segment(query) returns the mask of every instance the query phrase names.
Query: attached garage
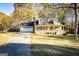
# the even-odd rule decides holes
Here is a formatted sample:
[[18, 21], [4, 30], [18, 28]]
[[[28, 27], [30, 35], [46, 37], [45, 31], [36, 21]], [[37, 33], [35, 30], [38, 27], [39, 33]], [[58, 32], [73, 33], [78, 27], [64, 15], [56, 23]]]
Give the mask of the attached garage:
[[27, 26], [29, 27], [20, 27], [20, 32], [33, 32], [33, 27], [31, 26]]

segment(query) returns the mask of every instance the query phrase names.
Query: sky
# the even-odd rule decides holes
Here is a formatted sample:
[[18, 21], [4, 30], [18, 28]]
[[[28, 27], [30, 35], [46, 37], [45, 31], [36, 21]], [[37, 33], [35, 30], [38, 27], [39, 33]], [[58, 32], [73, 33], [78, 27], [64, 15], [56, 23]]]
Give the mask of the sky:
[[8, 15], [12, 14], [14, 10], [14, 6], [13, 8], [14, 3], [0, 3], [0, 12], [2, 12]]

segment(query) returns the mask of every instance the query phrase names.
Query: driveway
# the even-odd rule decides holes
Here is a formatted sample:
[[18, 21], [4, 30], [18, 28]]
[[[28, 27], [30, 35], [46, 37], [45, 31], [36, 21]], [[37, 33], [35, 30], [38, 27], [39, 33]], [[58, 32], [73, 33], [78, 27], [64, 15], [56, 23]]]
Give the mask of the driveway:
[[9, 39], [7, 44], [0, 47], [0, 55], [5, 56], [3, 55], [7, 56], [5, 55], [12, 56], [30, 56], [31, 55], [30, 51], [31, 37], [31, 33], [21, 33], [17, 34], [14, 38], [13, 36], [10, 40]]

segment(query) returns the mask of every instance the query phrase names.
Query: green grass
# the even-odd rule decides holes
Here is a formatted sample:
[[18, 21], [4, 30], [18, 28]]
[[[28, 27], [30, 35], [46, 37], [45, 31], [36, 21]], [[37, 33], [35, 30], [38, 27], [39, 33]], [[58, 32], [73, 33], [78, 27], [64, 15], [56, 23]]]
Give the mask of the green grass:
[[[74, 37], [74, 34], [67, 34], [66, 36], [70, 37]], [[78, 37], [79, 35], [79, 34], [77, 35]]]
[[63, 39], [70, 40], [75, 38], [72, 36], [52, 36], [54, 35], [50, 36], [50, 34], [48, 37], [59, 39]]
[[[74, 34], [67, 34], [65, 35], [60, 36], [52, 35], [48, 35], [48, 37], [50, 37], [60, 39], [65, 39], [70, 40], [74, 39]], [[79, 33], [78, 36], [79, 38]]]

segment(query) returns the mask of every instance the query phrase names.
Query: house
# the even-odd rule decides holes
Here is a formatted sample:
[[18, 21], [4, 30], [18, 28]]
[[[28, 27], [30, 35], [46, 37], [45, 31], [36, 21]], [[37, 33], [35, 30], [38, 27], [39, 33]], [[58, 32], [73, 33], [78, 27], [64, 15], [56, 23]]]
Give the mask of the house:
[[61, 35], [67, 32], [64, 31], [64, 26], [60, 23], [55, 20], [52, 22], [45, 23], [45, 20], [43, 23], [43, 19], [41, 24], [41, 20], [38, 26], [37, 24], [35, 27], [35, 30], [36, 34], [48, 34], [46, 33], [54, 34]]

